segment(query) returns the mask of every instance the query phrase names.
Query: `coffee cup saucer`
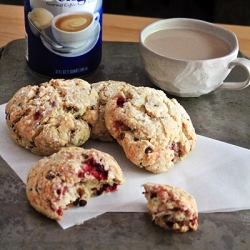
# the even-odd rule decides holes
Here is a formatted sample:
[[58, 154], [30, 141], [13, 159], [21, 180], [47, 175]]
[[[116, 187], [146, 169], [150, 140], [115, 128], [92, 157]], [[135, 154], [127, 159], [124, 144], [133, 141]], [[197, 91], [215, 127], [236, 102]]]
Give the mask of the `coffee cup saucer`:
[[[94, 47], [98, 40], [100, 33], [100, 24], [98, 21], [94, 21], [96, 22], [95, 25], [93, 32], [94, 35], [91, 37], [89, 39], [84, 45], [78, 48], [73, 48], [70, 52], [66, 53], [55, 51], [47, 41], [41, 36], [40, 37], [43, 44], [48, 50], [60, 56], [67, 57], [74, 57], [79, 56], [85, 54], [91, 50]], [[54, 37], [52, 31], [51, 27], [49, 27], [45, 29], [44, 30], [45, 33], [52, 41], [57, 42]]]

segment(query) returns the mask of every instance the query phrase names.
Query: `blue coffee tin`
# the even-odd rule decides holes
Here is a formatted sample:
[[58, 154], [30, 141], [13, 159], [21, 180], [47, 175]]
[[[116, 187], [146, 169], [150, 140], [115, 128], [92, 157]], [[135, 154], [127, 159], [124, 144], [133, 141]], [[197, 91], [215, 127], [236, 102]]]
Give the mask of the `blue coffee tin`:
[[25, 0], [24, 3], [26, 44], [27, 44], [25, 57], [29, 68], [37, 74], [53, 78], [71, 78], [83, 76], [92, 72], [100, 65], [102, 56], [102, 0]]

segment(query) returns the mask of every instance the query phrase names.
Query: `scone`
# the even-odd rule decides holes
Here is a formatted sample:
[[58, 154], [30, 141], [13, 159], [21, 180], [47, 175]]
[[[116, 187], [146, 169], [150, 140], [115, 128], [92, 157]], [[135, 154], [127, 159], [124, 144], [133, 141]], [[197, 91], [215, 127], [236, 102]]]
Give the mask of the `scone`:
[[120, 92], [109, 100], [105, 107], [105, 123], [108, 130], [111, 134], [123, 148], [126, 155], [134, 164], [138, 166], [154, 173], [160, 173], [169, 170], [176, 162], [180, 161], [189, 154], [195, 145], [197, 137], [193, 125], [189, 116], [183, 107], [174, 99], [169, 99], [163, 91], [145, 87], [132, 87]]
[[43, 8], [36, 8], [29, 12], [28, 17], [39, 30], [42, 30], [50, 26], [53, 18], [54, 18], [53, 14], [47, 10]]
[[175, 187], [168, 185], [164, 185], [152, 183], [147, 183], [143, 185], [145, 190], [144, 194], [148, 202], [147, 207], [151, 216], [153, 221], [158, 225], [164, 228], [169, 230], [173, 230], [179, 232], [186, 232], [190, 230], [196, 231], [198, 227], [198, 216], [197, 205], [195, 200], [193, 196], [189, 195], [186, 191], [180, 188]]
[[59, 79], [46, 82], [38, 86], [27, 86], [20, 89], [7, 104], [5, 109], [6, 115], [6, 121], [12, 137], [18, 144], [28, 149], [36, 154], [43, 155], [49, 155], [58, 151], [63, 147], [72, 146], [80, 146], [89, 139], [91, 127], [94, 125], [98, 117], [98, 95], [88, 82], [78, 79], [66, 80]]
[[103, 152], [93, 149], [85, 149], [78, 147], [68, 147], [62, 149], [58, 152], [48, 157], [45, 157], [37, 162], [29, 171], [27, 179], [26, 193], [31, 205], [38, 211], [43, 214], [52, 219], [58, 220], [62, 219], [64, 210], [73, 206], [85, 206], [90, 197], [117, 190], [117, 186], [122, 184], [125, 182], [125, 178], [120, 167], [113, 157]]
[[106, 127], [104, 117], [105, 106], [108, 100], [119, 92], [119, 91], [124, 90], [130, 87], [131, 85], [125, 82], [119, 81], [114, 81], [110, 80], [108, 81], [103, 81], [95, 83], [92, 84], [92, 86], [97, 92], [99, 96], [99, 111], [97, 123], [92, 127], [90, 138], [96, 140], [104, 141], [109, 142], [114, 142], [115, 140], [110, 134]]

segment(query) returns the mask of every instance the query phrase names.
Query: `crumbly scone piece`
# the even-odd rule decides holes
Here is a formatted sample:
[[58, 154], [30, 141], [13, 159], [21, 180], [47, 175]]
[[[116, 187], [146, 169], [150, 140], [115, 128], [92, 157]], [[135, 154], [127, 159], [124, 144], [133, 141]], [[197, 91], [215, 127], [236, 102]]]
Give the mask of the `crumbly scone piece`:
[[63, 147], [70, 146], [80, 146], [89, 139], [91, 127], [94, 125], [98, 117], [98, 95], [88, 82], [80, 79], [62, 80], [64, 79], [53, 79], [48, 82], [43, 83], [38, 86], [27, 86], [20, 89], [7, 104], [5, 109], [7, 125], [10, 131], [12, 138], [20, 145], [39, 155], [49, 155], [58, 151]]
[[31, 205], [39, 212], [52, 219], [61, 220], [63, 216], [63, 211], [73, 206], [85, 206], [90, 197], [117, 190], [117, 186], [125, 183], [125, 178], [120, 167], [113, 157], [103, 152], [93, 149], [85, 149], [78, 147], [67, 147], [60, 150], [60, 151], [48, 157], [45, 157], [32, 166], [28, 174], [26, 190], [27, 197]]
[[92, 84], [92, 86], [97, 92], [99, 96], [99, 111], [97, 123], [92, 127], [91, 132], [90, 138], [92, 139], [109, 142], [114, 142], [115, 140], [110, 134], [106, 127], [104, 118], [105, 106], [108, 100], [119, 92], [128, 88], [132, 86], [126, 82], [109, 80], [110, 81], [103, 81], [95, 83]]
[[189, 116], [183, 107], [174, 99], [169, 99], [163, 91], [145, 87], [130, 87], [124, 91], [120, 91], [117, 95], [111, 98], [107, 103], [105, 107], [105, 120], [106, 126], [110, 133], [123, 148], [126, 155], [134, 164], [138, 166], [154, 173], [160, 173], [169, 170], [175, 163], [181, 160], [188, 155], [195, 145], [197, 137], [193, 125]]
[[147, 207], [151, 216], [152, 220], [158, 225], [166, 229], [175, 231], [180, 232], [186, 232], [190, 230], [196, 231], [198, 227], [198, 214], [197, 205], [194, 197], [189, 194], [184, 190], [180, 188], [168, 185], [159, 184], [151, 183], [145, 183], [143, 186], [145, 190], [144, 194], [148, 202]]

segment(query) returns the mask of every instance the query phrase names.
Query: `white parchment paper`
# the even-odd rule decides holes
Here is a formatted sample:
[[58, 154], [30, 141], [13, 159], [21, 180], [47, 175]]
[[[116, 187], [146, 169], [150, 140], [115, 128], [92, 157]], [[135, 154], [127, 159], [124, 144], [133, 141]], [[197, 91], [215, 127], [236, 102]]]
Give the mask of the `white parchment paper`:
[[[94, 218], [106, 212], [147, 212], [146, 205], [146, 200], [142, 192], [145, 190], [140, 186], [146, 182], [153, 182], [174, 185], [182, 188], [195, 197], [198, 207], [199, 213], [206, 212], [225, 212], [250, 209], [250, 150], [215, 140], [198, 135], [197, 143], [194, 149], [186, 159], [178, 163], [166, 173], [158, 174], [151, 173], [132, 164], [126, 157], [121, 147], [116, 143], [104, 143], [90, 140], [82, 146], [86, 148], [94, 148], [110, 154], [117, 160], [123, 171], [126, 178], [126, 183], [118, 187], [118, 191], [91, 198], [86, 207], [73, 208], [64, 212], [63, 220], [58, 222], [64, 230], [76, 224], [80, 224], [89, 219]], [[41, 158], [16, 144], [11, 138], [5, 122], [4, 103], [0, 108], [0, 155], [16, 173], [25, 184], [29, 169], [33, 164]]]

